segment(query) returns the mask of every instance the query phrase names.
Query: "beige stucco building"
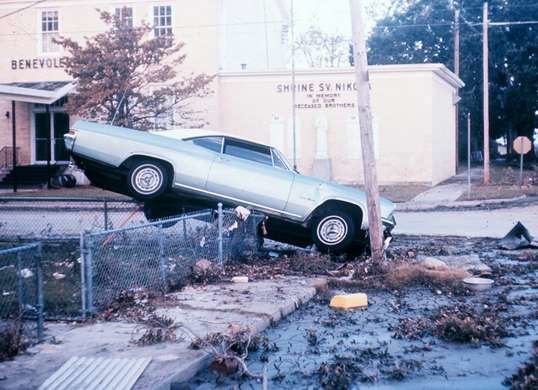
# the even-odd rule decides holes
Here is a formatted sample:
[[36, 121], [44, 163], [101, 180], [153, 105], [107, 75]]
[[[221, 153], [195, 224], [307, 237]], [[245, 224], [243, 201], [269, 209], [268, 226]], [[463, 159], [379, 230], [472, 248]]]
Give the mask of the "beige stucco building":
[[[5, 172], [11, 158], [13, 116], [12, 107], [15, 101], [16, 137], [19, 165], [37, 165], [46, 163], [50, 143], [52, 163], [66, 162], [61, 138], [72, 120], [63, 110], [62, 104], [72, 90], [69, 78], [63, 70], [62, 53], [52, 42], [52, 37], [60, 35], [80, 40], [104, 29], [95, 8], [107, 9], [113, 12], [126, 6], [130, 9], [125, 16], [137, 24], [144, 20], [155, 24], [155, 33], [173, 33], [177, 39], [184, 41], [187, 59], [180, 69], [181, 73], [200, 72], [217, 75], [212, 86], [213, 95], [191, 103], [199, 109], [210, 127], [278, 146], [292, 161], [293, 145], [291, 75], [288, 68], [289, 51], [287, 2], [278, 0], [269, 2], [248, 0], [199, 0], [194, 7], [189, 0], [153, 1], [149, 0], [103, 1], [49, 0], [22, 10], [18, 9], [35, 2], [0, 0], [0, 15], [7, 15], [0, 25], [0, 44], [3, 54], [0, 60], [0, 167]], [[370, 70], [374, 116], [374, 135], [380, 183], [418, 183], [435, 184], [455, 174], [456, 164], [455, 108], [459, 89], [464, 84], [443, 65], [435, 64], [374, 66]], [[347, 183], [362, 183], [362, 169], [353, 68], [298, 70], [296, 74], [296, 160], [300, 171]]]

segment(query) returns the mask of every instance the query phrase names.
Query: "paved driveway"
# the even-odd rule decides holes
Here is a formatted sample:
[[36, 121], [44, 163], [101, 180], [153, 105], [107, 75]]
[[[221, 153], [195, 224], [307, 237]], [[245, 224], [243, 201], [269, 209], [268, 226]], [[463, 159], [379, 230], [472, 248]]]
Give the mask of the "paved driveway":
[[435, 212], [396, 212], [397, 226], [393, 234], [400, 234], [453, 235], [475, 237], [502, 237], [520, 220], [534, 236], [538, 237], [538, 205], [507, 208], [506, 209], [484, 210], [443, 211]]

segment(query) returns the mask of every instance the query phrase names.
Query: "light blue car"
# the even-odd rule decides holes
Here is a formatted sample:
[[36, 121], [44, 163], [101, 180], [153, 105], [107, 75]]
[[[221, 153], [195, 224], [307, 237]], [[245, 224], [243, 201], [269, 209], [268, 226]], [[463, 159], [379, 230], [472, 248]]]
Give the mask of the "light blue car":
[[[357, 189], [303, 175], [293, 170], [280, 151], [272, 147], [221, 133], [198, 129], [169, 130], [153, 133], [79, 120], [65, 136], [66, 146], [78, 166], [83, 169], [92, 183], [98, 187], [129, 195], [145, 203], [145, 216], [151, 220], [178, 214], [180, 211], [214, 207], [218, 201], [229, 207], [242, 206], [261, 212], [268, 217], [265, 223], [268, 238], [300, 246], [307, 246], [315, 243], [318, 249], [324, 252], [338, 253], [355, 251], [366, 242], [368, 224], [365, 193]], [[381, 211], [385, 234], [389, 235], [395, 224], [393, 213], [395, 206], [390, 200], [380, 199]]]

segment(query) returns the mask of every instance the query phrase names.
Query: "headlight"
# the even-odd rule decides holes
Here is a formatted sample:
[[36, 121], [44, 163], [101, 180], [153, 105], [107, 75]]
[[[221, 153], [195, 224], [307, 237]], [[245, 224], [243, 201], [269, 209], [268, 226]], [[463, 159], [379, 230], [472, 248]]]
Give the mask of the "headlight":
[[68, 133], [64, 134], [64, 142], [67, 149], [67, 150], [71, 151], [73, 148], [77, 135], [77, 131], [72, 129], [70, 129]]

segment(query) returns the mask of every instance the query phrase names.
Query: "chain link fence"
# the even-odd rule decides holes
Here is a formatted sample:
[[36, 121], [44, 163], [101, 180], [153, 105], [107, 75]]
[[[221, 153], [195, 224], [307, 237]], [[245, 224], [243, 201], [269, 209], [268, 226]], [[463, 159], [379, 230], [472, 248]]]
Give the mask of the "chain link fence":
[[81, 235], [82, 261], [84, 271], [81, 283], [83, 287], [83, 312], [92, 313], [106, 306], [123, 292], [130, 290], [143, 289], [155, 291], [164, 291], [181, 287], [188, 279], [196, 262], [203, 259], [221, 265], [234, 253], [234, 244], [241, 240], [237, 237], [244, 237], [244, 229], [254, 232], [255, 220], [260, 220], [260, 216], [252, 216], [252, 223], [239, 225], [236, 215], [232, 211], [220, 209], [216, 210], [208, 210], [138, 226], [100, 232], [86, 232]]
[[231, 257], [237, 258], [255, 246], [256, 227], [263, 217], [253, 213], [244, 224], [232, 210], [207, 210], [149, 223], [144, 216], [141, 205], [133, 201], [123, 201], [71, 198], [0, 197], [0, 246], [23, 246], [38, 239], [41, 246], [41, 270], [43, 277], [41, 310], [46, 318], [63, 319], [73, 319], [98, 310], [106, 306], [123, 292], [136, 289], [145, 289], [153, 291], [164, 291], [181, 287], [187, 282], [197, 261], [202, 259], [221, 264]]
[[44, 303], [42, 261], [42, 248], [40, 243], [33, 243], [0, 250], [0, 332], [4, 338], [6, 334], [12, 334], [15, 339], [21, 336], [31, 340], [40, 341], [43, 337]]

